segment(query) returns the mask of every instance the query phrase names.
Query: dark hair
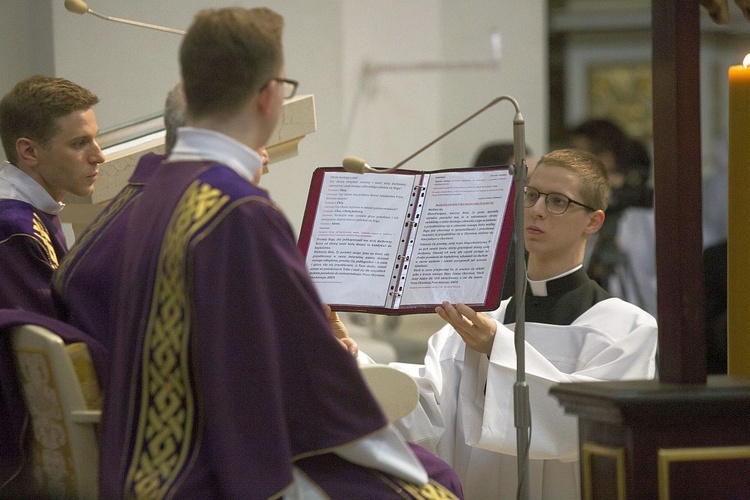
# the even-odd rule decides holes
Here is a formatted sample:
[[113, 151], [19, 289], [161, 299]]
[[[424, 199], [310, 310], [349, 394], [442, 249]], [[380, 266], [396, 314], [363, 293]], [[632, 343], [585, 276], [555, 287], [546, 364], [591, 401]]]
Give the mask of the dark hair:
[[620, 127], [610, 120], [606, 119], [591, 119], [583, 122], [569, 131], [569, 137], [581, 136], [587, 139], [589, 143], [588, 151], [597, 155], [607, 151], [611, 152], [617, 159], [620, 155], [620, 149], [627, 136]]
[[650, 178], [651, 170], [651, 157], [643, 142], [626, 134], [618, 125], [607, 119], [589, 119], [569, 131], [570, 138], [583, 137], [588, 141], [588, 150], [595, 155], [600, 155], [605, 152], [609, 152], [613, 155], [616, 171], [624, 176], [626, 184], [632, 186], [642, 186], [647, 184]]
[[283, 66], [282, 36], [283, 17], [267, 8], [248, 9], [237, 7], [220, 9], [207, 9], [198, 13], [183, 40], [180, 49], [180, 65], [188, 114], [195, 119], [209, 114], [226, 113], [245, 103], [253, 93], [259, 91]]
[[617, 170], [625, 175], [625, 183], [629, 185], [636, 186], [644, 185], [649, 181], [651, 174], [651, 157], [647, 149], [641, 141], [635, 139], [627, 138], [623, 143], [620, 149], [620, 153], [617, 159]]
[[87, 110], [99, 102], [99, 98], [90, 91], [64, 78], [54, 78], [41, 75], [34, 75], [17, 83], [0, 101], [0, 135], [7, 160], [11, 163], [17, 164], [16, 143], [18, 139], [24, 137], [45, 144], [57, 133], [57, 119], [76, 111]]
[[[514, 144], [510, 142], [487, 143], [480, 151], [473, 162], [473, 167], [479, 167], [512, 164], [514, 160]], [[526, 150], [527, 155], [533, 154], [527, 145]]]

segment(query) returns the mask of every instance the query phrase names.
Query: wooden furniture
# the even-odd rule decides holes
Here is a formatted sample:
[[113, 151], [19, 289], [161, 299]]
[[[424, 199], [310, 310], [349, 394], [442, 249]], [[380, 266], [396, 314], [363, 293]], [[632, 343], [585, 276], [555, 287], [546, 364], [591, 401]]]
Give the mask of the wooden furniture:
[[47, 329], [34, 325], [21, 325], [14, 328], [11, 334], [11, 344], [16, 362], [20, 385], [32, 429], [31, 453], [33, 462], [33, 472], [39, 489], [46, 498], [71, 498], [94, 499], [98, 497], [98, 478], [99, 448], [95, 425], [101, 419], [101, 395], [91, 359], [86, 344], [76, 343], [66, 346], [60, 337]]
[[706, 345], [702, 272], [700, 114], [699, 71], [699, 2], [695, 0], [652, 1], [655, 198], [657, 260], [659, 345], [659, 381], [612, 382], [560, 384], [549, 391], [569, 412], [578, 415], [581, 462], [582, 495], [584, 499], [707, 499], [750, 498], [750, 380], [723, 376], [706, 378]]
[[[75, 235], [84, 229], [126, 184], [142, 155], [151, 152], [159, 154], [164, 153], [164, 141], [165, 135], [162, 115], [148, 120], [106, 133], [99, 138], [106, 160], [101, 166], [99, 179], [92, 194], [82, 198], [68, 193], [65, 198], [66, 208], [60, 214], [62, 222], [72, 224]], [[275, 163], [298, 155], [298, 145], [307, 135], [316, 131], [317, 127], [314, 99], [314, 95], [301, 95], [285, 101], [282, 110], [282, 115], [266, 146], [270, 163]]]
[[712, 376], [703, 384], [675, 384], [653, 381], [635, 381], [562, 384], [551, 388], [551, 394], [558, 398], [567, 411], [578, 415], [582, 498], [586, 500], [595, 499], [726, 499], [748, 498], [750, 494], [750, 384], [721, 376]]

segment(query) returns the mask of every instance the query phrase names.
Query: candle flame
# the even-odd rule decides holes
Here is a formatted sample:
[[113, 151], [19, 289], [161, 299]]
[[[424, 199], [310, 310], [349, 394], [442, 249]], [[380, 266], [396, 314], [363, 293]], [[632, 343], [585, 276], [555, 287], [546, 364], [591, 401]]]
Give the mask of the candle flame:
[[743, 61], [743, 64], [744, 68], [748, 68], [748, 67], [750, 64], [750, 53], [746, 55]]

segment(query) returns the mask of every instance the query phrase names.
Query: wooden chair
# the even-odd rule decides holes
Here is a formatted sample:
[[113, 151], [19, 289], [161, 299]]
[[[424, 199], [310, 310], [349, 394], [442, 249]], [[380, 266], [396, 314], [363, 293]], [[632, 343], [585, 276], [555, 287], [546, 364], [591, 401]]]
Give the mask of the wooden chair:
[[12, 328], [11, 343], [16, 363], [20, 386], [30, 418], [32, 437], [30, 454], [33, 460], [33, 473], [39, 489], [46, 497], [65, 498], [96, 499], [98, 494], [98, 473], [99, 451], [96, 426], [101, 416], [101, 394], [87, 346], [83, 343], [65, 344], [59, 336], [47, 329], [34, 325], [22, 325]]

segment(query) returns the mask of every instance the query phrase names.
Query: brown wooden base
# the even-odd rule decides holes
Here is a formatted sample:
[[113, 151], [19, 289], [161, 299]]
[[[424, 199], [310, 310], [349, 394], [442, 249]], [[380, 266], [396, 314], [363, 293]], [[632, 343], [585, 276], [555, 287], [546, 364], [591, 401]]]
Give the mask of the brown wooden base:
[[723, 376], [710, 376], [705, 384], [669, 384], [651, 381], [600, 382], [561, 384], [552, 388], [549, 393], [558, 399], [567, 412], [578, 415], [581, 464], [582, 494], [583, 499], [750, 499], [750, 380], [741, 380]]

